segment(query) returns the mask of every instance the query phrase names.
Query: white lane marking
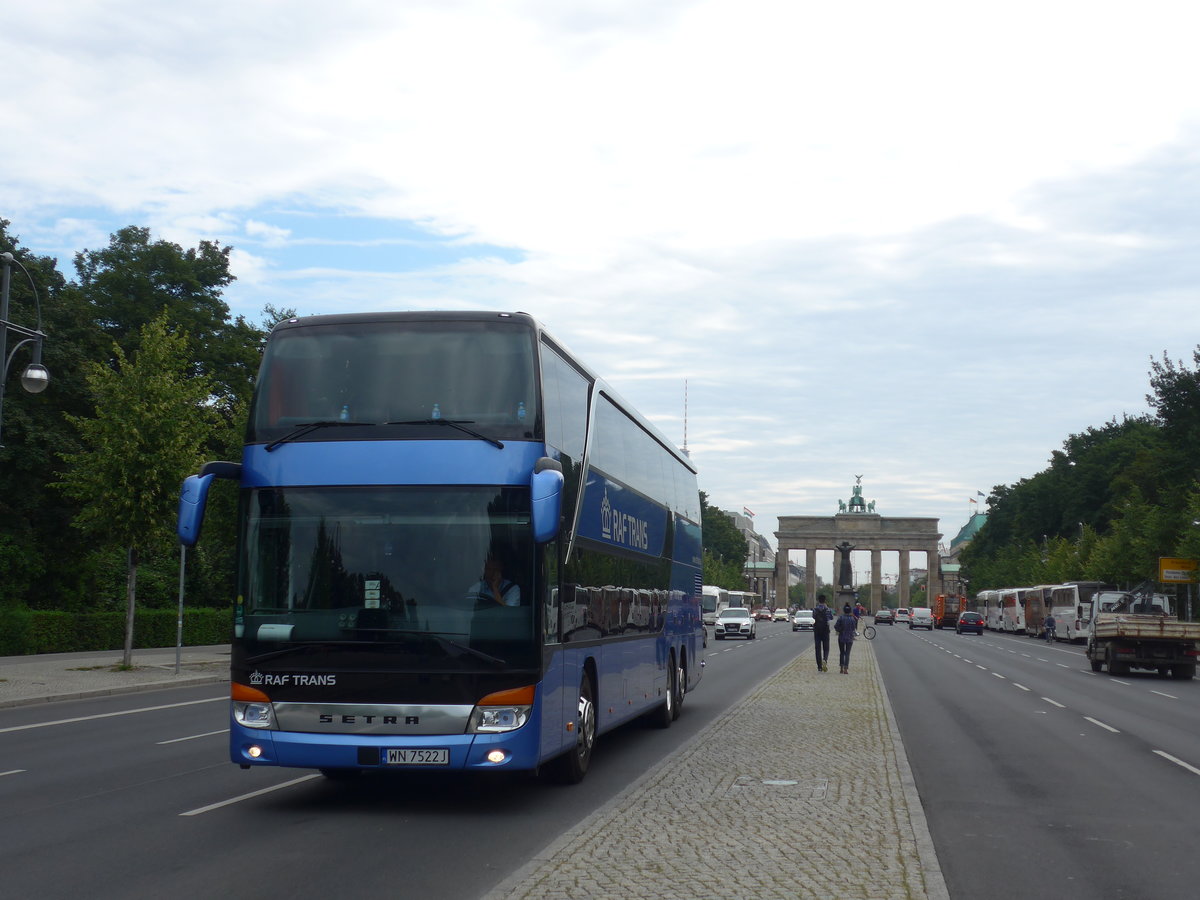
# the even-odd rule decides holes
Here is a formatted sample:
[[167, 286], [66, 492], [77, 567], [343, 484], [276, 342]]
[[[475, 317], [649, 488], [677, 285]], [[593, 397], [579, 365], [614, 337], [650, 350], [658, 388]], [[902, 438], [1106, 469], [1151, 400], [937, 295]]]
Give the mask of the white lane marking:
[[1152, 752], [1195, 774], [1200, 775], [1200, 770], [1177, 758], [1161, 750], [1154, 750]]
[[0, 728], [0, 733], [6, 733], [94, 720], [183, 707], [206, 703], [222, 701], [228, 702], [228, 695], [215, 698], [154, 706], [86, 716]]
[[1055, 664], [1059, 667], [1066, 668], [1071, 668], [1071, 667], [1065, 664], [1061, 663], [1057, 663]]
[[1091, 717], [1085, 716], [1084, 718], [1088, 721], [1113, 733], [1121, 733], [1119, 730], [1096, 719]]
[[197, 739], [216, 735], [229, 733], [230, 729], [226, 728], [220, 730], [184, 737], [157, 742], [157, 745], [165, 745]]
[[1116, 683], [1128, 686], [1132, 684], [1132, 683], [1115, 678], [1111, 678], [1112, 681]]
[[1030, 689], [1018, 683], [1013, 682], [1014, 686], [1026, 692], [1030, 692]]
[[1180, 698], [1160, 691], [1155, 690], [1151, 690], [1151, 693], [1170, 699], [1176, 700]]
[[1050, 704], [1055, 706], [1061, 709], [1065, 709], [1066, 706], [1050, 698], [1042, 697], [1041, 699]]
[[180, 814], [180, 816], [194, 816], [202, 814], [276, 791], [280, 790], [318, 778], [323, 777], [318, 773], [308, 775], [270, 787], [262, 789]]
[[20, 769], [15, 769], [7, 771], [3, 772], [0, 772], [0, 777], [18, 774], [26, 772], [28, 770]]
[[975, 664], [978, 669], [985, 671], [988, 669], [984, 666], [979, 664]]
[[1001, 674], [996, 672], [992, 672], [993, 676], [998, 678], [1005, 679], [1005, 678], [1006, 677]]

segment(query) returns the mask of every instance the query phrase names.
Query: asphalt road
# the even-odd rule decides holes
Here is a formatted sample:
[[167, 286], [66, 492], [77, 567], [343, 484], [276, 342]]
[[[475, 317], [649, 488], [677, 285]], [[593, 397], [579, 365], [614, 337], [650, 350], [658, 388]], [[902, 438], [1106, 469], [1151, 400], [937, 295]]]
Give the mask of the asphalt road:
[[343, 785], [304, 770], [241, 769], [227, 761], [227, 691], [206, 686], [0, 710], [0, 862], [4, 896], [50, 898], [160, 898], [167, 892], [183, 896], [326, 898], [330, 896], [435, 896], [443, 900], [479, 897], [549, 843], [616, 795], [634, 778], [674, 751], [800, 652], [811, 652], [811, 636], [792, 633], [787, 623], [761, 623], [757, 641], [709, 641], [704, 679], [687, 698], [681, 718], [665, 731], [632, 724], [601, 738], [586, 781], [567, 788], [530, 780], [382, 775]]
[[1200, 770], [1200, 681], [1175, 681], [1147, 673], [1118, 678], [1092, 673], [1080, 647], [1048, 646], [1031, 638], [987, 632], [982, 636], [883, 627], [873, 643], [951, 896], [956, 900], [1102, 898], [1194, 898], [1200, 890], [1200, 855], [1194, 851]]

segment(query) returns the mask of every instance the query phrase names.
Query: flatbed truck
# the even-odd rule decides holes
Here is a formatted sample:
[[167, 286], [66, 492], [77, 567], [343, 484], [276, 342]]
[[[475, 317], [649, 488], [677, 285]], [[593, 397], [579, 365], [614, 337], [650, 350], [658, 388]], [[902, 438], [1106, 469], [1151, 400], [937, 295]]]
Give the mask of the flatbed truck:
[[1200, 639], [1200, 623], [1184, 622], [1171, 613], [1170, 599], [1164, 595], [1136, 592], [1101, 592], [1094, 596], [1091, 620], [1088, 631], [1086, 654], [1094, 673], [1106, 668], [1110, 675], [1127, 675], [1132, 668], [1155, 670], [1162, 677], [1170, 676], [1180, 679], [1193, 679], [1196, 673], [1198, 643]]

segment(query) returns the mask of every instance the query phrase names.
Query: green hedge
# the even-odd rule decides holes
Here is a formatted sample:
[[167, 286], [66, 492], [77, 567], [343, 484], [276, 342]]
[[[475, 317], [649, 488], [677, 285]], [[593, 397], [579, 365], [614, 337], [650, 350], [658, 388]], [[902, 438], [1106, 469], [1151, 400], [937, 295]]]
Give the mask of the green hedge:
[[[120, 650], [124, 645], [125, 613], [121, 611], [78, 613], [8, 607], [0, 609], [0, 657], [44, 653]], [[183, 642], [184, 646], [202, 646], [224, 644], [230, 641], [231, 615], [229, 609], [188, 609], [184, 611]], [[177, 639], [177, 610], [145, 609], [137, 612], [134, 628], [134, 648], [175, 647]]]

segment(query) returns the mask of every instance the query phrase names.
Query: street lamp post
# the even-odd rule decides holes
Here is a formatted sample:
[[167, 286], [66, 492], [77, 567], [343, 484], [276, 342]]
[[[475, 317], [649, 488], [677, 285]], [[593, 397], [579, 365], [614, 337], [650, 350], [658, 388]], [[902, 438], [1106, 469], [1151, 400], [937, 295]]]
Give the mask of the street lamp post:
[[[41, 311], [35, 284], [27, 269], [9, 252], [2, 252], [0, 256], [0, 323], [0, 362], [4, 366], [0, 373], [0, 449], [4, 446], [2, 437], [4, 396], [9, 369], [16, 352], [26, 344], [32, 343], [32, 361], [21, 374], [21, 383], [25, 390], [31, 393], [41, 393], [49, 384], [49, 372], [41, 362], [42, 347], [45, 335], [42, 329]], [[14, 264], [21, 268], [29, 280], [34, 297], [37, 314], [37, 328], [32, 330], [9, 321], [9, 305], [11, 268]], [[20, 339], [9, 353], [8, 349], [8, 337], [11, 330]]]

